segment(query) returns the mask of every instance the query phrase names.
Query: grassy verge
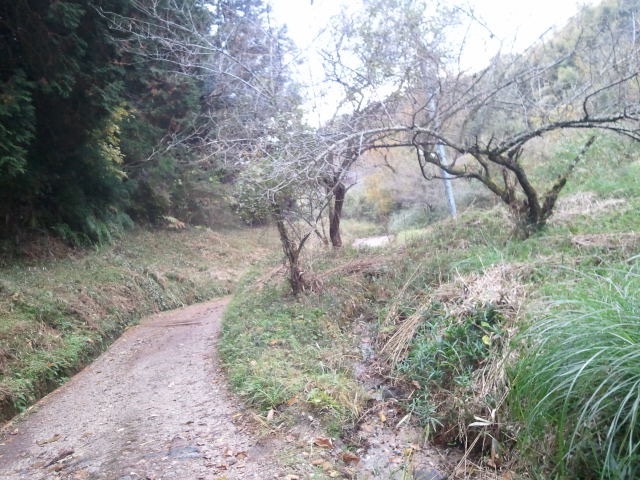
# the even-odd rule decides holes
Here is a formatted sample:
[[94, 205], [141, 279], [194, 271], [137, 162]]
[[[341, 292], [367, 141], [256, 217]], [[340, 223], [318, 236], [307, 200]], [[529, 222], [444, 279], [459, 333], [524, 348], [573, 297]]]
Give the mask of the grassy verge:
[[[548, 227], [525, 241], [512, 238], [507, 215], [501, 208], [466, 211], [455, 221], [449, 219], [421, 228], [398, 232], [395, 244], [382, 250], [356, 251], [348, 248], [339, 253], [315, 250], [306, 259], [314, 290], [298, 300], [286, 297], [283, 278], [274, 276], [259, 289], [249, 282], [242, 292], [243, 300], [236, 299], [227, 317], [222, 348], [231, 379], [238, 390], [263, 411], [285, 415], [299, 407], [311, 411], [317, 402], [332, 433], [349, 433], [363, 406], [352, 408], [354, 397], [339, 392], [358, 391], [353, 368], [366, 359], [357, 336], [372, 336], [375, 366], [392, 386], [402, 408], [435, 442], [463, 447], [477, 465], [504, 471], [507, 479], [515, 470], [535, 478], [635, 478], [638, 453], [637, 429], [639, 397], [637, 369], [637, 260], [640, 249], [640, 192], [637, 181], [640, 165], [635, 152], [621, 154], [604, 139], [568, 186]], [[345, 239], [377, 230], [359, 222], [351, 233], [345, 221]], [[319, 379], [328, 373], [336, 382], [328, 384]], [[606, 152], [621, 156], [612, 161]]]
[[274, 415], [277, 423], [289, 423], [302, 414], [317, 418], [335, 438], [351, 426], [360, 413], [366, 399], [361, 386], [357, 383], [353, 374], [354, 336], [331, 314], [334, 310], [326, 302], [321, 305], [286, 297], [280, 284], [261, 287], [248, 280], [226, 311], [219, 351], [231, 384], [249, 404], [270, 417]]
[[64, 255], [8, 262], [0, 270], [0, 420], [7, 420], [62, 383], [99, 353], [128, 326], [146, 314], [178, 307], [230, 293], [237, 278], [248, 265], [259, 260], [273, 244], [264, 244], [271, 235], [258, 235], [253, 231], [231, 231], [217, 233], [207, 230], [136, 232], [109, 246], [90, 251], [65, 251]]
[[[637, 256], [629, 263], [607, 267], [596, 273], [575, 272], [575, 279], [547, 305], [549, 312], [522, 335], [523, 352], [512, 373], [512, 383], [509, 401], [513, 414], [521, 421], [521, 448], [538, 464], [547, 468], [540, 475], [558, 475], [564, 478], [597, 478], [616, 479], [637, 478], [640, 473], [640, 307], [637, 294], [640, 289], [639, 262]], [[551, 458], [544, 458], [551, 451]]]

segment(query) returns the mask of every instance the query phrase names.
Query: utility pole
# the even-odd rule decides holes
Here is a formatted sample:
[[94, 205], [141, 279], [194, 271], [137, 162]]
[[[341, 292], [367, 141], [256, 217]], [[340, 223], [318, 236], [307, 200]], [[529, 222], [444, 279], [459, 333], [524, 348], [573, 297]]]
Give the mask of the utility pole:
[[[456, 219], [457, 213], [456, 203], [453, 190], [452, 179], [451, 175], [445, 170], [441, 169], [442, 176], [449, 209], [450, 215]], [[436, 152], [440, 160], [443, 165], [448, 166], [448, 161], [446, 156], [446, 152], [443, 144], [439, 143], [436, 146]], [[438, 126], [436, 122], [436, 130]]]
[[[456, 218], [457, 214], [457, 210], [452, 181], [452, 177], [445, 169], [441, 168], [441, 172], [445, 190], [445, 193], [451, 217]], [[436, 101], [436, 94], [434, 93], [429, 101], [431, 109], [433, 113], [434, 129], [437, 133], [440, 127], [440, 124]], [[436, 143], [436, 153], [442, 166], [448, 166], [449, 165], [446, 154], [445, 146], [441, 143]]]
[[[438, 132], [440, 128], [440, 122], [436, 98], [438, 94], [437, 88], [429, 88], [429, 83], [428, 78], [437, 76], [437, 72], [431, 71], [424, 59], [429, 58], [428, 52], [422, 51], [423, 59], [420, 63], [420, 68], [424, 87], [424, 91], [429, 101], [429, 107], [432, 113], [433, 125], [434, 131]], [[441, 167], [441, 173], [444, 185], [449, 210], [451, 217], [455, 219], [457, 215], [457, 211], [452, 182], [452, 176]], [[440, 164], [445, 166], [449, 165], [446, 154], [445, 146], [441, 143], [436, 143], [436, 155], [438, 155]]]

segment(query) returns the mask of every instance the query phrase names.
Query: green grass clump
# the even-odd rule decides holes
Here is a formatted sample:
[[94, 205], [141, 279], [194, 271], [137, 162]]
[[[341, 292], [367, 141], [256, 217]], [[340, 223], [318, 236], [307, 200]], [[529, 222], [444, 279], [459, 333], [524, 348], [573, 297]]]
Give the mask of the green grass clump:
[[637, 295], [640, 290], [640, 277], [637, 258], [632, 267], [612, 269], [596, 274], [587, 275], [576, 272], [579, 281], [571, 286], [572, 293], [567, 299], [552, 301], [550, 315], [527, 330], [522, 338], [527, 347], [513, 371], [509, 404], [515, 416], [522, 421], [521, 441], [524, 449], [532, 455], [535, 462], [549, 468], [557, 478], [631, 479], [640, 477], [640, 302]]
[[232, 387], [252, 406], [266, 413], [272, 409], [279, 412], [279, 416], [286, 414], [289, 407], [297, 411], [301, 409], [322, 419], [326, 426], [337, 425], [346, 427], [358, 415], [363, 399], [362, 390], [355, 382], [350, 365], [343, 354], [351, 349], [350, 336], [340, 329], [338, 322], [328, 316], [322, 308], [286, 296], [278, 286], [257, 288], [249, 281], [237, 293], [225, 313], [222, 333], [218, 349]]
[[484, 367], [492, 356], [497, 357], [502, 346], [504, 334], [502, 325], [503, 317], [495, 307], [491, 305], [480, 307], [463, 315], [449, 315], [435, 304], [424, 314], [424, 320], [413, 337], [406, 357], [396, 367], [397, 371], [421, 387], [411, 398], [410, 411], [416, 415], [419, 421], [433, 432], [440, 430], [447, 433], [439, 441], [465, 441], [466, 429], [457, 427], [471, 423], [481, 403], [483, 408], [490, 399], [478, 398], [474, 383], [474, 374]]

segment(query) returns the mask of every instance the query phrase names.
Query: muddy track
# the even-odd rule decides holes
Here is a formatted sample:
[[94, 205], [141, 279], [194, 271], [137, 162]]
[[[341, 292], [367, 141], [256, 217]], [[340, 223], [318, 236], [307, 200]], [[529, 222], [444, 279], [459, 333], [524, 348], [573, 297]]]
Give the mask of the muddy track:
[[270, 462], [273, 455], [269, 446], [257, 439], [250, 423], [245, 421], [239, 401], [228, 393], [215, 353], [215, 346], [225, 299], [152, 316], [128, 331], [105, 353], [61, 388], [44, 398], [22, 417], [5, 426], [0, 437], [0, 477], [4, 480], [33, 479], [114, 479], [123, 480], [146, 479], [204, 479], [223, 477], [227, 479], [274, 478], [282, 473]]

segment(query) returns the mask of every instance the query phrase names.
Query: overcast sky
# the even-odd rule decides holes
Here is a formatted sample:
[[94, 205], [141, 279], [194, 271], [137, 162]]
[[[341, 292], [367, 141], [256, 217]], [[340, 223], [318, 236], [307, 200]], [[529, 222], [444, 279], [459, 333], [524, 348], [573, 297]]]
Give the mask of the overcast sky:
[[[550, 28], [561, 27], [572, 16], [576, 13], [580, 5], [599, 3], [597, 0], [457, 0], [453, 3], [467, 5], [495, 36], [491, 41], [484, 30], [484, 36], [466, 44], [472, 46], [467, 58], [469, 68], [479, 68], [502, 47], [503, 51], [512, 49], [521, 50], [530, 45]], [[268, 0], [273, 8], [273, 17], [279, 23], [287, 25], [289, 35], [306, 54], [310, 60], [301, 67], [305, 75], [313, 77], [317, 82], [322, 75], [320, 62], [312, 53], [321, 46], [314, 41], [331, 16], [338, 14], [342, 7], [358, 8], [362, 0]], [[327, 113], [320, 113], [321, 118]]]
[[[477, 16], [483, 20], [497, 36], [503, 39], [509, 39], [516, 35], [529, 43], [549, 28], [555, 26], [560, 26], [575, 13], [580, 5], [598, 3], [597, 0], [461, 0], [454, 3], [470, 5]], [[357, 6], [361, 0], [269, 0], [273, 7], [273, 14], [280, 21], [288, 25], [290, 36], [302, 47], [307, 46], [329, 18], [339, 12], [342, 6]]]

